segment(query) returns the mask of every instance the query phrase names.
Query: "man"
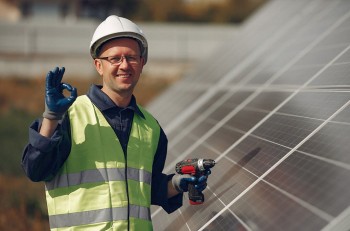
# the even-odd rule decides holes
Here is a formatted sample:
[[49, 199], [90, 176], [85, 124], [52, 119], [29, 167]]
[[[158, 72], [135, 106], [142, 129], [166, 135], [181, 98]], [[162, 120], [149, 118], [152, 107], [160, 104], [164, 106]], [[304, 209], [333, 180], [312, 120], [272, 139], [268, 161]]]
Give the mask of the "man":
[[[167, 145], [167, 138], [159, 124], [147, 111], [137, 104], [133, 92], [147, 59], [148, 49], [147, 41], [143, 33], [137, 25], [127, 19], [116, 16], [110, 16], [98, 26], [92, 38], [90, 50], [97, 71], [102, 78], [102, 86], [92, 85], [87, 95], [77, 96], [77, 90], [68, 84], [61, 83], [65, 68], [56, 68], [48, 73], [46, 78], [45, 109], [42, 120], [36, 120], [29, 129], [29, 143], [23, 152], [22, 165], [27, 176], [33, 181], [45, 181], [47, 204], [51, 230], [152, 230], [150, 204], [162, 206], [169, 214], [182, 206], [182, 193], [188, 191], [188, 183], [194, 183], [199, 192], [205, 189], [208, 173], [199, 179], [189, 175], [166, 175], [162, 173], [166, 159]], [[70, 91], [70, 97], [65, 97], [62, 93], [64, 89]]]

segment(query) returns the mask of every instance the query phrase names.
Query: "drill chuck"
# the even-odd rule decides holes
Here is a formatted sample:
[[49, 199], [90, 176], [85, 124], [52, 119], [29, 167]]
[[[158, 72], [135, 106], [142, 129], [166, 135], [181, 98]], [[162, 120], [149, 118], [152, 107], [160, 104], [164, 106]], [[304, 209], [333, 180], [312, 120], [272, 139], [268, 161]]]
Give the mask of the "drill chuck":
[[215, 160], [209, 159], [199, 159], [198, 162], [198, 167], [199, 171], [203, 171], [208, 170], [213, 167], [215, 166]]

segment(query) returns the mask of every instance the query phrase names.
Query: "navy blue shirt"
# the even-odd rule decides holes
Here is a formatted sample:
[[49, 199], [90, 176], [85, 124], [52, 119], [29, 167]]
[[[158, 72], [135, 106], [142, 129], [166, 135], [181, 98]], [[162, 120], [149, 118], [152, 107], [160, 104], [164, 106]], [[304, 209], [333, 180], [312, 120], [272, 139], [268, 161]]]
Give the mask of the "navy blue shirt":
[[[42, 181], [47, 181], [53, 178], [57, 173], [69, 155], [71, 147], [70, 123], [67, 114], [60, 123], [50, 139], [39, 134], [42, 119], [38, 119], [33, 122], [29, 129], [29, 142], [24, 150], [22, 158], [22, 166], [28, 178], [35, 182]], [[143, 118], [144, 116], [137, 106], [135, 97], [133, 97], [129, 105], [125, 108], [120, 108], [102, 91], [100, 86], [92, 85], [87, 95], [94, 105], [100, 110], [115, 132], [122, 146], [125, 155], [127, 155], [127, 146], [129, 139], [134, 112]], [[161, 129], [160, 136], [156, 153], [154, 159], [152, 171], [152, 188], [151, 200], [152, 204], [162, 206], [165, 211], [170, 213], [182, 206], [182, 193], [169, 199], [167, 197], [167, 187], [169, 181], [173, 175], [166, 175], [162, 173], [166, 159], [167, 147], [167, 138], [162, 128]]]

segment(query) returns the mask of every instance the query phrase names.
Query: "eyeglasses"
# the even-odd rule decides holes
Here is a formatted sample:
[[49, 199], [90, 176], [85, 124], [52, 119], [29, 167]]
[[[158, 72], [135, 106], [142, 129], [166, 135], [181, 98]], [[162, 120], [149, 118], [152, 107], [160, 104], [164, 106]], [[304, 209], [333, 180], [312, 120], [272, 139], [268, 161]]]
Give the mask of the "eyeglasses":
[[124, 58], [129, 64], [139, 64], [140, 60], [140, 56], [127, 55], [123, 55], [121, 56], [115, 56], [101, 57], [97, 59], [100, 59], [105, 60], [112, 64], [113, 65], [117, 66], [121, 64], [123, 61]]

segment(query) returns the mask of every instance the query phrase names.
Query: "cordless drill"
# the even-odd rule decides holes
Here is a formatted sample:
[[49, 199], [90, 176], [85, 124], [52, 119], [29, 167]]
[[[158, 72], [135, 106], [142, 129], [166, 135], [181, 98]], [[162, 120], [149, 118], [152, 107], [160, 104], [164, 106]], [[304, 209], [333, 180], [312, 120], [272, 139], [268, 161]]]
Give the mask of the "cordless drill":
[[[194, 176], [198, 178], [204, 175], [206, 171], [215, 166], [215, 161], [211, 159], [201, 159], [195, 158], [193, 159], [189, 159], [181, 161], [180, 162], [176, 164], [175, 169], [178, 174], [188, 174]], [[188, 193], [190, 204], [195, 205], [202, 204], [204, 201], [204, 197], [203, 193], [198, 191], [195, 187], [193, 183], [188, 184]]]

